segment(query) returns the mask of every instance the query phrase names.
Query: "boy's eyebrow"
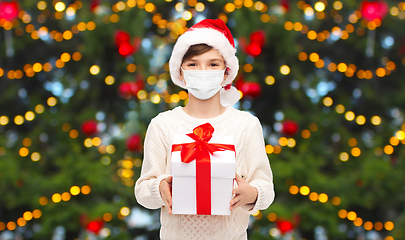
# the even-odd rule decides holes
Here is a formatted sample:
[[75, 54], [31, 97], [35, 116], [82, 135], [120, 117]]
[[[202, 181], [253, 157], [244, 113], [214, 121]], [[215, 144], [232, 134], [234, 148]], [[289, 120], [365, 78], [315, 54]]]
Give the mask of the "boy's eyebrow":
[[[183, 61], [186, 62], [195, 62], [200, 60], [194, 58], [190, 58], [190, 59]], [[218, 61], [223, 62], [223, 60], [219, 58], [213, 58], [208, 60], [209, 61]]]

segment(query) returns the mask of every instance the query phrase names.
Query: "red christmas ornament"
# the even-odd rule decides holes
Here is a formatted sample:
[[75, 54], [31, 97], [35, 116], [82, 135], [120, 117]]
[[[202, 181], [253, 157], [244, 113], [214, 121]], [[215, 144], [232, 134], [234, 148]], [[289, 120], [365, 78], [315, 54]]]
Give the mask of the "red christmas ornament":
[[122, 56], [127, 57], [131, 55], [135, 52], [135, 48], [129, 43], [122, 43], [120, 47], [119, 45], [118, 51]]
[[264, 46], [265, 40], [265, 36], [263, 31], [259, 30], [260, 31], [256, 31], [251, 34], [249, 39], [249, 43], [247, 43], [247, 41], [245, 37], [241, 37], [239, 40], [239, 44], [242, 50], [249, 55], [253, 57], [257, 57], [262, 51], [262, 47]]
[[254, 32], [250, 35], [250, 42], [246, 47], [246, 45], [245, 41], [243, 45], [242, 45], [245, 49], [247, 54], [251, 55], [253, 57], [257, 57], [262, 51], [262, 47], [264, 46], [265, 40], [265, 36], [263, 31], [259, 30]]
[[126, 82], [122, 83], [119, 87], [118, 92], [121, 97], [126, 98], [130, 98], [132, 95], [132, 89], [131, 89], [133, 85], [131, 82]]
[[243, 96], [243, 97], [248, 96], [252, 98], [256, 98], [260, 96], [262, 91], [261, 88], [260, 84], [259, 84], [255, 82], [244, 82], [243, 78], [245, 77], [241, 76], [240, 76], [236, 82], [235, 85], [236, 88], [242, 92]]
[[242, 87], [245, 82], [244, 79], [244, 75], [238, 75], [236, 80], [235, 81], [235, 87], [239, 90], [241, 90]]
[[261, 30], [257, 31], [256, 31], [251, 34], [250, 38], [250, 42], [253, 43], [253, 42], [257, 43], [260, 47], [261, 48], [262, 48], [265, 42], [265, 35], [263, 31]]
[[100, 231], [103, 227], [104, 226], [104, 222], [101, 220], [97, 220], [89, 222], [86, 228], [87, 230], [92, 232], [98, 235]]
[[1, 3], [0, 1], [0, 19], [3, 19], [8, 21], [12, 21], [18, 17], [19, 9], [19, 5], [17, 1], [9, 1], [11, 2], [6, 1], [2, 1]]
[[292, 136], [296, 134], [298, 130], [298, 124], [296, 122], [289, 120], [287, 120], [283, 122], [282, 127], [282, 132], [287, 135], [290, 136]]
[[381, 0], [379, 1], [363, 1], [361, 4], [360, 10], [363, 18], [367, 20], [368, 21], [381, 20], [385, 17], [389, 10], [389, 6], [388, 5], [385, 1]]
[[262, 91], [261, 88], [261, 87], [258, 83], [254, 82], [245, 82], [242, 86], [241, 90], [243, 94], [243, 96], [249, 96], [253, 98], [256, 98], [260, 96]]
[[100, 0], [92, 0], [90, 4], [90, 6], [91, 12], [92, 12], [94, 13], [96, 8], [100, 5]]
[[285, 12], [289, 12], [290, 6], [289, 0], [280, 0], [280, 4], [285, 10]]
[[278, 220], [280, 221], [276, 221], [276, 224], [282, 235], [283, 234], [284, 234], [291, 230], [293, 230], [293, 226], [291, 222], [282, 220]]
[[118, 50], [121, 55], [125, 57], [127, 57], [131, 55], [135, 52], [135, 48], [129, 43], [127, 42], [125, 42], [120, 45]]
[[97, 126], [97, 122], [94, 120], [89, 120], [85, 122], [82, 125], [82, 129], [83, 133], [89, 136], [96, 134], [98, 131]]
[[130, 36], [128, 32], [120, 30], [119, 30], [117, 31], [116, 32], [114, 38], [116, 46], [119, 47], [124, 43], [129, 43], [130, 39]]
[[246, 52], [253, 57], [257, 57], [259, 54], [260, 56], [260, 54], [262, 50], [259, 44], [255, 42], [253, 42], [249, 44], [246, 48]]
[[139, 151], [141, 150], [141, 146], [142, 140], [140, 135], [138, 134], [134, 134], [128, 138], [126, 142], [127, 149], [131, 151]]
[[128, 32], [120, 30], [118, 30], [115, 34], [114, 40], [119, 52], [122, 56], [127, 57], [131, 55], [137, 51], [141, 43], [141, 38], [137, 37], [136, 36], [133, 40], [133, 44], [130, 43], [131, 39], [131, 38]]
[[130, 98], [133, 96], [136, 96], [139, 91], [143, 89], [143, 81], [141, 80], [139, 80], [135, 82], [126, 82], [122, 83], [119, 87], [118, 92], [121, 97], [129, 99]]

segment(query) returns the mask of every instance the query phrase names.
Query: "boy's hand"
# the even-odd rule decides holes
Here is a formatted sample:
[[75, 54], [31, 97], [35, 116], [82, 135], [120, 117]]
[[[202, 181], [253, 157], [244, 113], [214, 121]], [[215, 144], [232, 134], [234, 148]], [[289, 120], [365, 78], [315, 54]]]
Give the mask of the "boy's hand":
[[257, 189], [253, 187], [237, 174], [236, 175], [235, 179], [238, 185], [238, 188], [235, 188], [232, 193], [235, 194], [234, 198], [231, 200], [230, 205], [230, 210], [232, 211], [236, 209], [238, 207], [253, 203], [257, 200]]
[[164, 179], [160, 182], [159, 188], [160, 194], [164, 202], [169, 214], [172, 214], [172, 192], [171, 194], [172, 188], [172, 176], [171, 176]]

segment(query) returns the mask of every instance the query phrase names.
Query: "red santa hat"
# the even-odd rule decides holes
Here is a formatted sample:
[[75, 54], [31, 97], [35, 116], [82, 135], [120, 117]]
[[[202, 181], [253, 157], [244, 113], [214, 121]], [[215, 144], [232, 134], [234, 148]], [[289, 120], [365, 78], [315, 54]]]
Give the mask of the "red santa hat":
[[231, 32], [221, 19], [204, 19], [190, 28], [182, 35], [178, 39], [173, 49], [169, 64], [171, 78], [174, 83], [182, 88], [186, 88], [185, 83], [180, 78], [180, 69], [183, 57], [189, 48], [190, 46], [198, 44], [206, 44], [219, 51], [219, 52], [223, 57], [225, 61], [227, 72], [227, 76], [223, 83], [223, 89], [221, 89], [221, 104], [225, 106], [234, 104], [239, 100], [240, 96], [239, 92], [231, 84], [237, 75], [239, 67], [239, 63], [235, 54], [236, 52], [234, 41]]

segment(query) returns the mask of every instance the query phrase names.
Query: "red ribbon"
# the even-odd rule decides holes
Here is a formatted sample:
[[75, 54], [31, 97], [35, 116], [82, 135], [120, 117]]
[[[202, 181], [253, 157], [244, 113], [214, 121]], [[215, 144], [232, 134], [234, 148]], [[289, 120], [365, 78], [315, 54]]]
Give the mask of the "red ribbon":
[[172, 152], [181, 151], [181, 161], [185, 163], [189, 163], [196, 159], [196, 195], [197, 215], [211, 215], [211, 174], [210, 155], [217, 151], [221, 151], [230, 150], [235, 152], [235, 145], [207, 143], [212, 137], [214, 130], [211, 124], [206, 123], [193, 129], [193, 133], [185, 134], [192, 138], [196, 142], [181, 144], [172, 144]]

